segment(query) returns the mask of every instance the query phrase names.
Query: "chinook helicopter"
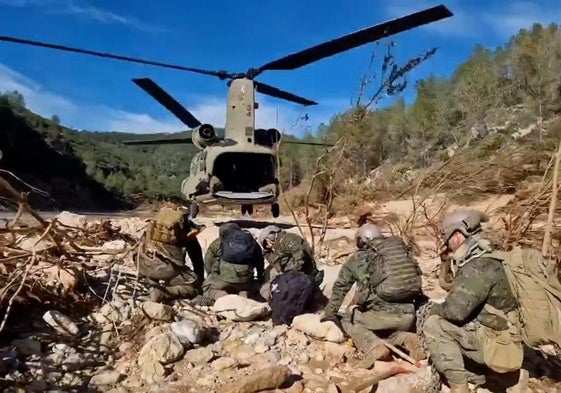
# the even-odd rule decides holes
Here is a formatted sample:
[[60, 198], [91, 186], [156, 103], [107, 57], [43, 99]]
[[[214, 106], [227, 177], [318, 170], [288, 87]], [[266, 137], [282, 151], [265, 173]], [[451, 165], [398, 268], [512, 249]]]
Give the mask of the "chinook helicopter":
[[[281, 140], [281, 132], [276, 129], [255, 129], [255, 110], [259, 108], [254, 96], [257, 92], [307, 106], [318, 103], [255, 80], [258, 75], [269, 70], [291, 70], [383, 38], [449, 17], [454, 16], [443, 4], [402, 17], [366, 28], [289, 55], [241, 73], [206, 70], [111, 54], [6, 36], [0, 36], [0, 41], [10, 42], [102, 57], [213, 76], [223, 80], [228, 79], [228, 90], [225, 125], [222, 136], [213, 125], [201, 122], [150, 78], [137, 78], [132, 81], [171, 112], [191, 130], [191, 138], [123, 141], [128, 145], [175, 144], [187, 143], [193, 144], [200, 150], [191, 161], [189, 176], [181, 183], [181, 193], [189, 203], [191, 217], [196, 218], [199, 203], [210, 204], [240, 204], [242, 213], [253, 214], [253, 205], [270, 204], [273, 217], [278, 217], [281, 211], [278, 203], [279, 185], [277, 174], [278, 147]], [[321, 146], [333, 146], [327, 143], [315, 142], [285, 141], [282, 142]]]

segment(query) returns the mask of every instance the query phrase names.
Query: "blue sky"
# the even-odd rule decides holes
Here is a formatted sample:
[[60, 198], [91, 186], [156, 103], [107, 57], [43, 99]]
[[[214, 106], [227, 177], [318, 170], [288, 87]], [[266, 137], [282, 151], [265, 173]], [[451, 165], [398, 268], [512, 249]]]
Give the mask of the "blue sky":
[[[458, 63], [465, 60], [477, 42], [492, 48], [502, 44], [521, 28], [530, 27], [535, 22], [561, 22], [561, 4], [556, 0], [529, 1], [483, 0], [460, 1], [366, 0], [279, 0], [260, 1], [201, 0], [0, 0], [0, 34], [87, 48], [200, 68], [243, 71], [299, 50], [371, 25], [442, 3], [448, 6], [456, 16], [392, 37], [398, 45], [394, 53], [401, 62], [428, 49], [437, 46], [439, 52], [410, 75], [411, 82], [434, 72], [438, 75], [450, 75]], [[17, 89], [23, 93], [30, 108], [47, 117], [57, 113], [63, 124], [79, 129], [139, 132], [182, 131], [186, 127], [133, 83], [130, 78], [151, 77], [203, 121], [223, 126], [227, 88], [225, 82], [213, 77], [122, 62], [9, 43], [0, 42], [0, 91]], [[360, 77], [365, 71], [375, 46], [370, 44], [292, 71], [268, 71], [257, 79], [318, 102], [318, 106], [306, 108], [258, 94], [257, 126], [274, 126], [298, 134], [329, 120], [335, 114], [348, 108], [357, 91]], [[309, 120], [290, 128], [302, 114], [309, 114]], [[415, 96], [412, 82], [405, 95], [409, 102]]]

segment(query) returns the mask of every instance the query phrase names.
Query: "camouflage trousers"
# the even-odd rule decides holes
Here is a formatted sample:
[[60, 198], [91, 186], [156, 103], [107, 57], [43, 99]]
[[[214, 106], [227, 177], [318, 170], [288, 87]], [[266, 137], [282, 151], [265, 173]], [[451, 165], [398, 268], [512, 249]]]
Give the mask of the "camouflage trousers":
[[352, 338], [356, 346], [360, 351], [365, 352], [378, 345], [381, 344], [380, 338], [385, 338], [390, 343], [394, 345], [403, 345], [406, 336], [404, 333], [411, 331], [415, 323], [415, 314], [400, 313], [378, 310], [370, 310], [362, 311], [355, 307], [351, 312], [344, 315], [341, 321], [342, 326], [347, 334]]
[[140, 253], [139, 258], [139, 273], [148, 279], [147, 281], [154, 287], [163, 293], [166, 297], [190, 299], [194, 298], [199, 292], [198, 277], [188, 268], [183, 266], [179, 266], [170, 261], [156, 255], [152, 258]]
[[231, 294], [235, 294], [246, 295], [254, 298], [259, 296], [259, 285], [256, 281], [252, 281], [245, 283], [229, 283], [219, 278], [212, 274], [210, 274], [202, 285], [202, 291], [204, 296], [215, 301], [219, 298]]
[[436, 315], [432, 315], [427, 319], [423, 330], [431, 359], [436, 369], [445, 376], [448, 381], [457, 384], [462, 384], [482, 378], [466, 369], [464, 358], [467, 358], [480, 365], [484, 365], [483, 356], [477, 334], [477, 326], [474, 322], [463, 326], [459, 326]]

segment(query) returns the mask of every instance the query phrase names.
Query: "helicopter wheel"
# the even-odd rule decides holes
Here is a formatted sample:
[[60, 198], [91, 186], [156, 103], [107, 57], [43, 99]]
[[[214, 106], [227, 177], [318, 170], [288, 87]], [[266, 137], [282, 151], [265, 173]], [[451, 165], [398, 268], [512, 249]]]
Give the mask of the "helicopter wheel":
[[251, 216], [253, 213], [253, 205], [242, 205], [241, 208], [242, 215], [245, 215], [246, 213]]
[[195, 201], [191, 201], [191, 202], [189, 205], [189, 217], [193, 219], [198, 215], [198, 205]]
[[278, 203], [274, 203], [271, 205], [271, 209], [273, 217], [276, 218], [280, 215], [280, 207]]

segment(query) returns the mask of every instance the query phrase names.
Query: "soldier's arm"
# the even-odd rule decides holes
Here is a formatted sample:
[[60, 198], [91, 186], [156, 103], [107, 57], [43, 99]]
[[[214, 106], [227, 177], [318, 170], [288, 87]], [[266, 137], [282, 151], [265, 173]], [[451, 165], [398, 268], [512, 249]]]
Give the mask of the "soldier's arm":
[[189, 238], [186, 243], [186, 250], [191, 261], [193, 265], [193, 269], [195, 273], [201, 280], [204, 279], [204, 264], [202, 250], [201, 246], [197, 238], [196, 237], [192, 238]]
[[213, 268], [216, 263], [217, 258], [217, 254], [215, 252], [215, 241], [213, 241], [209, 246], [205, 254], [204, 261], [204, 267], [207, 274], [209, 274], [215, 270]]
[[260, 252], [260, 247], [256, 244], [254, 260], [255, 267], [258, 279], [260, 280], [263, 278], [265, 269], [264, 266], [264, 257], [261, 251]]
[[492, 286], [494, 283], [493, 278], [488, 276], [488, 274], [477, 266], [474, 260], [472, 265], [469, 263], [462, 268], [454, 281], [444, 302], [433, 307], [432, 314], [436, 314], [452, 322], [464, 322], [487, 298]]
[[302, 245], [295, 242], [289, 241], [284, 246], [285, 248], [286, 262], [284, 265], [284, 270], [288, 272], [289, 271], [301, 271], [304, 265], [305, 253]]
[[359, 261], [353, 254], [349, 259], [342, 267], [335, 282], [334, 282], [331, 296], [325, 309], [324, 316], [327, 317], [332, 317], [336, 315], [352, 285], [357, 281], [356, 265]]

